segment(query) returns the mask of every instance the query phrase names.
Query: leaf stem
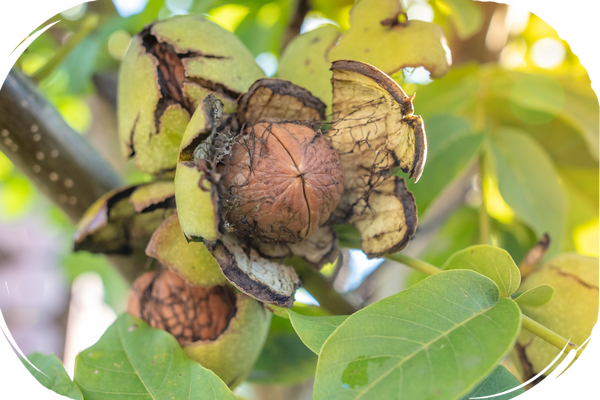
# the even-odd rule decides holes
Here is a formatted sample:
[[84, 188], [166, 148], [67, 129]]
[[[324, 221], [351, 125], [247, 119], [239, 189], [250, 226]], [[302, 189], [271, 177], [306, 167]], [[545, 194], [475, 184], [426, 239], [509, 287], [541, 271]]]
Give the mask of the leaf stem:
[[486, 202], [484, 186], [485, 176], [485, 161], [483, 153], [479, 160], [479, 179], [481, 198], [481, 202], [479, 208], [479, 240], [480, 244], [490, 244], [490, 222], [486, 207]]
[[48, 77], [52, 72], [64, 59], [78, 43], [80, 43], [84, 38], [88, 36], [90, 32], [96, 28], [99, 22], [99, 14], [90, 14], [83, 19], [78, 31], [73, 34], [69, 37], [64, 45], [60, 47], [53, 57], [31, 77], [36, 81], [39, 82]]
[[422, 272], [428, 275], [432, 275], [439, 272], [443, 270], [435, 266], [424, 261], [416, 259], [400, 253], [388, 255], [384, 256], [391, 260], [399, 262], [409, 267]]
[[320, 306], [326, 309], [334, 315], [349, 315], [358, 310], [353, 306], [339, 293], [333, 288], [325, 277], [320, 273], [309, 268], [304, 261], [296, 257], [291, 259], [288, 259], [286, 263], [294, 266], [302, 281], [303, 287], [319, 302]]
[[550, 344], [561, 350], [567, 346], [568, 346], [567, 350], [570, 350], [572, 348], [577, 349], [578, 347], [574, 344], [553, 331], [527, 316], [522, 313], [522, 327], [537, 336], [544, 340]]

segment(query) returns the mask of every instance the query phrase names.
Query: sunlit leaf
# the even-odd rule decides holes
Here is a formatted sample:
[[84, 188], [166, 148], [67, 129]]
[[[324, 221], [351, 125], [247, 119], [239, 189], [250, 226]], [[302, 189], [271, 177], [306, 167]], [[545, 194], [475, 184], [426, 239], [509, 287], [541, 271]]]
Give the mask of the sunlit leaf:
[[[471, 392], [466, 396], [461, 399], [466, 400], [476, 397], [481, 397], [494, 395], [517, 387], [521, 383], [503, 366], [499, 365], [492, 373]], [[511, 392], [500, 396], [494, 396], [493, 400], [509, 400], [525, 392], [521, 387], [520, 389]]]
[[210, 400], [237, 399], [226, 385], [211, 371], [204, 368], [199, 364], [187, 358], [174, 337], [162, 330], [152, 329], [143, 320], [123, 313], [108, 329], [96, 344], [80, 353], [76, 360], [75, 381], [80, 388], [86, 400], [107, 399], [129, 399], [134, 397], [138, 399], [187, 398]]
[[371, 305], [351, 315], [327, 340], [323, 346], [318, 364], [313, 399], [351, 399], [364, 398], [381, 399], [396, 398], [419, 399], [425, 398], [456, 399], [470, 391], [495, 368], [498, 363], [511, 349], [519, 332], [521, 320], [518, 306], [511, 299], [500, 297], [497, 286], [489, 279], [473, 271], [462, 270], [443, 272], [433, 275], [408, 289]]
[[475, 271], [489, 278], [494, 281], [500, 290], [500, 295], [504, 296], [508, 296], [515, 292], [519, 286], [521, 281], [520, 273], [518, 268], [507, 251], [498, 247], [489, 245], [476, 245], [467, 248], [456, 253], [445, 263], [442, 269], [446, 270], [461, 269], [467, 269]]
[[452, 68], [448, 74], [441, 79], [435, 80], [428, 85], [419, 87], [414, 102], [414, 107], [426, 120], [430, 117], [441, 114], [463, 115], [475, 105], [477, 92], [480, 84], [479, 78], [480, 70], [475, 64], [466, 64], [468, 65]]
[[534, 307], [538, 307], [543, 305], [550, 301], [554, 293], [554, 288], [547, 284], [541, 284], [541, 285], [534, 287], [523, 292], [517, 295], [514, 299], [517, 304], [522, 305]]
[[494, 163], [500, 192], [504, 199], [520, 218], [532, 227], [538, 237], [548, 232], [553, 242], [549, 251], [554, 254], [561, 249], [566, 222], [566, 207], [564, 195], [554, 167], [548, 156], [540, 146], [524, 133], [516, 130], [503, 129], [493, 134], [491, 142], [491, 155]]
[[304, 344], [316, 354], [318, 355], [320, 352], [324, 342], [335, 330], [339, 326], [349, 317], [345, 316], [321, 316], [317, 317], [313, 316], [307, 316], [296, 313], [290, 310], [288, 310], [291, 322], [298, 335]]
[[424, 168], [422, 182], [416, 184], [409, 180], [406, 185], [414, 195], [417, 202], [417, 208], [420, 215], [424, 212], [431, 203], [451, 181], [458, 177], [464, 172], [465, 168], [469, 167], [477, 156], [484, 136], [481, 132], [473, 132], [472, 128], [467, 120], [454, 116], [440, 114], [425, 121], [428, 149], [427, 162]]
[[45, 387], [59, 394], [75, 400], [83, 400], [82, 393], [75, 383], [70, 379], [61, 362], [55, 355], [46, 355], [39, 353], [32, 353], [27, 356], [28, 359], [39, 371], [32, 367], [26, 360], [21, 360], [25, 366], [34, 377]]

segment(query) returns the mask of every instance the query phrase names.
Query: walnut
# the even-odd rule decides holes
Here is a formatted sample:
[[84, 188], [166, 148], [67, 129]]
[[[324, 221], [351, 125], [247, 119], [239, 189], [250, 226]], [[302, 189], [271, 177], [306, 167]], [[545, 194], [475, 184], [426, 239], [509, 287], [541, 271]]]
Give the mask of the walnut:
[[132, 315], [139, 317], [146, 321], [151, 327], [165, 330], [170, 333], [182, 344], [195, 342], [199, 340], [215, 340], [228, 326], [230, 321], [236, 313], [236, 301], [233, 288], [229, 286], [214, 286], [210, 288], [189, 285], [180, 275], [168, 270], [161, 270], [146, 273], [140, 276], [134, 283], [129, 297], [128, 310]]
[[246, 128], [237, 138], [230, 156], [224, 159], [219, 171], [221, 175], [221, 192], [225, 220], [232, 231], [242, 236], [246, 235], [269, 242], [297, 242], [313, 234], [329, 217], [331, 213], [338, 205], [344, 188], [345, 178], [339, 155], [321, 133], [307, 126], [293, 123], [279, 123], [261, 122]]

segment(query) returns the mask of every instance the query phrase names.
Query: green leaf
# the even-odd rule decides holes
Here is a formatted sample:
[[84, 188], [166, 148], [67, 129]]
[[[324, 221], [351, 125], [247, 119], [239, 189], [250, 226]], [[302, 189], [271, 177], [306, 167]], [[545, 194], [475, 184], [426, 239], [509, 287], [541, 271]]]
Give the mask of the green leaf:
[[425, 184], [416, 184], [412, 181], [407, 181], [407, 187], [414, 195], [417, 203], [420, 216], [449, 183], [462, 174], [465, 169], [472, 164], [479, 151], [484, 135], [480, 132], [473, 132], [470, 123], [465, 119], [449, 115], [437, 115], [425, 121], [428, 148], [427, 161], [424, 168], [423, 177]]
[[440, 80], [435, 80], [428, 85], [419, 87], [414, 102], [414, 107], [423, 117], [426, 121], [431, 117], [439, 114], [472, 115], [471, 111], [476, 103], [476, 98], [480, 85], [480, 68], [476, 65], [472, 64], [468, 64], [464, 66], [452, 68], [450, 72]]
[[527, 74], [495, 68], [492, 72], [490, 84], [490, 95], [510, 100], [510, 107], [516, 117], [531, 125], [547, 122], [556, 117], [561, 119], [574, 127], [585, 140], [591, 155], [598, 161], [599, 135], [599, 114], [598, 101], [588, 78], [576, 78], [572, 77], [562, 78], [539, 74]]
[[144, 321], [123, 313], [108, 329], [96, 344], [80, 353], [76, 359], [75, 382], [80, 388], [86, 400], [121, 399], [146, 399], [187, 398], [206, 400], [237, 399], [227, 386], [211, 371], [188, 359], [174, 337], [165, 331], [150, 328]]
[[449, 258], [442, 268], [443, 270], [466, 269], [475, 271], [491, 279], [498, 286], [501, 296], [509, 296], [517, 290], [521, 281], [520, 271], [507, 251], [498, 247], [489, 245], [475, 245], [462, 250], [456, 253]]
[[560, 250], [566, 225], [566, 204], [562, 187], [559, 182], [557, 173], [550, 159], [543, 149], [533, 140], [526, 133], [510, 129], [502, 129], [492, 135], [490, 154], [494, 164], [498, 182], [499, 190], [503, 198], [519, 217], [532, 228], [539, 238], [545, 233], [549, 234], [553, 242], [549, 252], [556, 253]]
[[437, 273], [406, 290], [375, 303], [353, 314], [326, 340], [320, 354], [314, 390], [314, 399], [386, 399], [395, 398], [416, 399], [435, 398], [441, 400], [458, 398], [470, 391], [495, 368], [499, 361], [511, 350], [520, 329], [521, 315], [518, 307], [511, 299], [500, 297], [498, 287], [489, 279], [473, 271], [462, 270]]
[[[475, 397], [482, 397], [497, 394], [514, 388], [520, 385], [519, 381], [503, 366], [499, 364], [493, 372], [470, 393], [466, 396], [464, 396], [462, 400], [468, 400]], [[523, 388], [519, 389], [503, 395], [493, 397], [494, 400], [509, 400], [525, 392]]]
[[[483, 12], [477, 5], [477, 4], [469, 0], [443, 0], [444, 5], [446, 5], [451, 13], [448, 16], [455, 27], [458, 37], [462, 40], [467, 39], [480, 31], [483, 23]], [[440, 3], [439, 0], [434, 3]]]
[[62, 363], [54, 354], [50, 355], [46, 355], [36, 352], [27, 356], [28, 360], [41, 371], [41, 373], [30, 365], [26, 360], [21, 360], [25, 366], [34, 377], [45, 387], [59, 394], [75, 400], [83, 400], [83, 395], [75, 383], [71, 380], [66, 372]]
[[514, 300], [517, 304], [522, 305], [534, 307], [538, 307], [543, 305], [549, 302], [552, 298], [554, 294], [554, 288], [550, 285], [546, 284], [543, 284], [527, 290], [517, 295]]
[[324, 343], [327, 339], [349, 316], [329, 316], [315, 317], [302, 315], [289, 310], [288, 311], [291, 322], [298, 335], [304, 344], [318, 356]]
[[305, 346], [296, 333], [289, 320], [278, 317], [273, 317], [269, 333], [264, 347], [253, 369], [248, 378], [248, 381], [261, 384], [284, 384], [288, 385], [293, 384], [300, 383], [313, 376], [315, 373], [317, 362], [317, 356]]

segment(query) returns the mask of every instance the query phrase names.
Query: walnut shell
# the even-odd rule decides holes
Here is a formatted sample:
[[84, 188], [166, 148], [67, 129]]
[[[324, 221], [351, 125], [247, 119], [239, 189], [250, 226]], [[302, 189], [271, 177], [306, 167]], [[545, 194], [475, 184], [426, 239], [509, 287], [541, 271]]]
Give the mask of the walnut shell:
[[344, 188], [345, 176], [339, 155], [331, 145], [321, 134], [306, 126], [292, 123], [274, 123], [262, 122], [247, 128], [238, 138], [231, 154], [218, 169], [222, 175], [221, 190], [225, 220], [237, 235], [254, 237], [267, 242], [297, 242], [311, 235], [323, 224], [338, 205]]
[[189, 285], [181, 276], [169, 270], [147, 272], [139, 277], [134, 283], [129, 297], [128, 310], [132, 315], [139, 317], [146, 321], [151, 327], [165, 330], [170, 333], [182, 344], [194, 342], [200, 340], [215, 340], [228, 326], [230, 321], [236, 313], [235, 296], [232, 286], [214, 286], [210, 288]]

